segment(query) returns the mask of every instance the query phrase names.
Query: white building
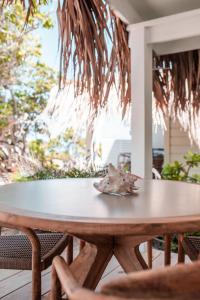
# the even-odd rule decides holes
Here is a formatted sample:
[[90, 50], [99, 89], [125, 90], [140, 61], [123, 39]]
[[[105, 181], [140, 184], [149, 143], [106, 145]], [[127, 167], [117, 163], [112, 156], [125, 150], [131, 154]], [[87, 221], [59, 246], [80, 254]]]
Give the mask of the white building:
[[[132, 141], [131, 145], [132, 155], [132, 160], [134, 163], [134, 172], [143, 177], [150, 178], [152, 165], [152, 53], [154, 49], [158, 55], [176, 53], [197, 49], [200, 49], [200, 0], [140, 0], [110, 0], [110, 4], [118, 15], [127, 22], [129, 34], [129, 44], [131, 51], [131, 66], [134, 71], [131, 78], [132, 94], [132, 98], [134, 102], [132, 106]], [[176, 159], [181, 159], [183, 154], [189, 150], [200, 151], [196, 146], [191, 146], [187, 133], [183, 132], [177, 123], [174, 125], [169, 119], [168, 124], [168, 130], [165, 136], [165, 160], [170, 162]]]

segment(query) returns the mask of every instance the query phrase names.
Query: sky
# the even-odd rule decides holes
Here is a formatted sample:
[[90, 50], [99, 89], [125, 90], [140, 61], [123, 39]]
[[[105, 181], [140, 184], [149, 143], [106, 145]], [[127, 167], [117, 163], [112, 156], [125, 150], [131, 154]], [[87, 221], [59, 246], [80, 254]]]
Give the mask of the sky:
[[47, 30], [43, 28], [40, 28], [34, 32], [35, 35], [39, 36], [42, 46], [42, 58], [45, 63], [51, 67], [57, 70], [59, 70], [59, 61], [58, 40], [58, 32], [57, 17], [56, 13], [57, 5], [58, 1], [52, 1], [46, 6], [45, 6], [43, 10], [51, 16], [54, 24], [54, 28]]

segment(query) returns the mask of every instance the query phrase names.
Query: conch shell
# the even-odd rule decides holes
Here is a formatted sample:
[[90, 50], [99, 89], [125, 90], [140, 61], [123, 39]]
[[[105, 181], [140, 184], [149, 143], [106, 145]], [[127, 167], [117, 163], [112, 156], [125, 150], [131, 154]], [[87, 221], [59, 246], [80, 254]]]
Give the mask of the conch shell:
[[94, 183], [94, 187], [99, 191], [103, 193], [124, 194], [129, 194], [133, 193], [136, 189], [135, 184], [135, 182], [139, 177], [130, 173], [125, 173], [120, 170], [116, 168], [111, 164], [109, 164], [108, 168], [108, 172], [106, 176], [98, 183]]

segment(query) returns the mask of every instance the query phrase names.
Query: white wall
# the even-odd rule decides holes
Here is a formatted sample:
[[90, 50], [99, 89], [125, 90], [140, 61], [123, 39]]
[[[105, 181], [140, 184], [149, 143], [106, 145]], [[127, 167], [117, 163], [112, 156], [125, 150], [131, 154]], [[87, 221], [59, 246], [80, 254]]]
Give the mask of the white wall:
[[[189, 151], [200, 153], [200, 149], [193, 143], [192, 145], [189, 138], [188, 133], [183, 130], [180, 125], [178, 121], [175, 122], [170, 119], [168, 121], [168, 126], [167, 124], [168, 129], [166, 133], [165, 134], [165, 163], [170, 163], [175, 161], [176, 160], [183, 162], [184, 161], [183, 156]], [[198, 173], [200, 173], [200, 169], [197, 169]]]
[[[109, 137], [111, 138], [104, 138], [101, 140], [102, 150], [102, 156], [101, 160], [102, 164], [106, 164], [111, 163], [116, 166], [117, 166], [118, 157], [120, 153], [124, 153], [127, 152], [131, 153], [131, 139], [119, 139], [113, 138]], [[153, 148], [164, 148], [164, 133], [161, 128], [162, 127], [158, 127], [157, 130], [153, 129]], [[129, 128], [127, 128], [127, 136], [129, 132]]]

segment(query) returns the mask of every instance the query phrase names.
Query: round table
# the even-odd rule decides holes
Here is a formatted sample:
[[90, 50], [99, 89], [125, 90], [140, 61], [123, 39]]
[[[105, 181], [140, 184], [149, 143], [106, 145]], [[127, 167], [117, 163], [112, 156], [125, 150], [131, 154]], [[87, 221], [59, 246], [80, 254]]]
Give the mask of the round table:
[[177, 232], [182, 233], [186, 231], [199, 231], [200, 227], [200, 185], [178, 182], [158, 180], [138, 180], [136, 184], [140, 189], [133, 195], [119, 196], [101, 194], [93, 188], [93, 183], [99, 179], [63, 179], [59, 180], [48, 180], [11, 184], [0, 187], [0, 221], [5, 224], [27, 228], [38, 228], [44, 230], [66, 232], [88, 242], [74, 261], [71, 267], [79, 281], [87, 287], [95, 288], [113, 254], [126, 272], [138, 270], [147, 266], [139, 251], [139, 244], [157, 235]]

